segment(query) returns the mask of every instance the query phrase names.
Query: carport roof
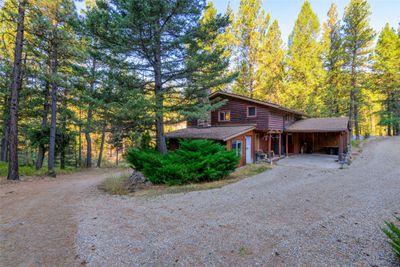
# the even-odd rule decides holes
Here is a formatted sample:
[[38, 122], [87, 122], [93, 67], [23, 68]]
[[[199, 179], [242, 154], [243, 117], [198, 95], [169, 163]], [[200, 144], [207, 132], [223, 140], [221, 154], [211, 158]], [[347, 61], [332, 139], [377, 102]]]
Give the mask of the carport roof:
[[225, 141], [250, 131], [256, 127], [253, 125], [243, 125], [241, 126], [229, 126], [207, 127], [191, 127], [171, 132], [166, 134], [166, 138], [184, 138], [201, 139], [205, 139], [220, 140]]
[[286, 132], [339, 132], [348, 130], [348, 125], [349, 121], [348, 117], [334, 117], [332, 118], [315, 118], [305, 119], [297, 121], [285, 129]]

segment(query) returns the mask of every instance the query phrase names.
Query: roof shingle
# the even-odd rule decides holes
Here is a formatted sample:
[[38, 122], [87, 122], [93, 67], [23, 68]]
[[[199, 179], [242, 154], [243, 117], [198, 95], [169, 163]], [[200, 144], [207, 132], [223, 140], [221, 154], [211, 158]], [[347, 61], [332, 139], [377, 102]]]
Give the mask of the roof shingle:
[[332, 118], [313, 118], [305, 119], [297, 121], [291, 125], [286, 128], [285, 131], [290, 132], [335, 132], [344, 131], [348, 129], [348, 125], [349, 121], [348, 117], [336, 117]]
[[191, 127], [171, 132], [166, 134], [166, 138], [183, 138], [204, 139], [220, 140], [224, 141], [228, 140], [234, 137], [245, 133], [256, 128], [252, 125], [244, 125], [242, 126], [225, 126], [209, 127], [203, 128]]

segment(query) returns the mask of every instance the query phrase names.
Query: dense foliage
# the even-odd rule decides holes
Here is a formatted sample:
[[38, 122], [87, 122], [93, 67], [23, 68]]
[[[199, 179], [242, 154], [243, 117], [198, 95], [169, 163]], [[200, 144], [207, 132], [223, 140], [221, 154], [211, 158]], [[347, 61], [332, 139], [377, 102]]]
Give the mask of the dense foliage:
[[224, 146], [209, 140], [182, 140], [180, 143], [180, 148], [163, 155], [153, 150], [141, 150], [133, 149], [128, 152], [126, 157], [128, 162], [136, 169], [142, 172], [153, 184], [161, 184], [176, 185], [194, 182], [214, 181], [225, 177], [234, 170], [238, 163], [239, 159], [233, 151], [227, 151]]

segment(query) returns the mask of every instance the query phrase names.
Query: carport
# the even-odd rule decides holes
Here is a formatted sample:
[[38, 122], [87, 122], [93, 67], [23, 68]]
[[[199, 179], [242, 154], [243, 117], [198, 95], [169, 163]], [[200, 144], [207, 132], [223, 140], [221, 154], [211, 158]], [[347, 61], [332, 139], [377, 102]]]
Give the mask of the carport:
[[343, 153], [347, 152], [347, 147], [349, 143], [349, 120], [346, 116], [342, 118], [315, 118], [300, 120], [290, 125], [285, 129], [286, 137], [286, 150], [287, 154], [307, 154], [320, 153], [332, 155], [338, 155], [339, 160], [342, 160]]

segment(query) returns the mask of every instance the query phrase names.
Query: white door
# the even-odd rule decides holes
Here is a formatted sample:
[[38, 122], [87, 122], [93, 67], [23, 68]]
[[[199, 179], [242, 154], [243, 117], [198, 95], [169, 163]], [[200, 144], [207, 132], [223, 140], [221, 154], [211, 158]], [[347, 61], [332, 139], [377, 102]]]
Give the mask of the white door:
[[246, 164], [249, 164], [253, 162], [252, 159], [251, 150], [252, 152], [251, 146], [252, 148], [252, 138], [251, 136], [247, 136], [245, 137], [246, 143], [245, 141], [246, 153]]

